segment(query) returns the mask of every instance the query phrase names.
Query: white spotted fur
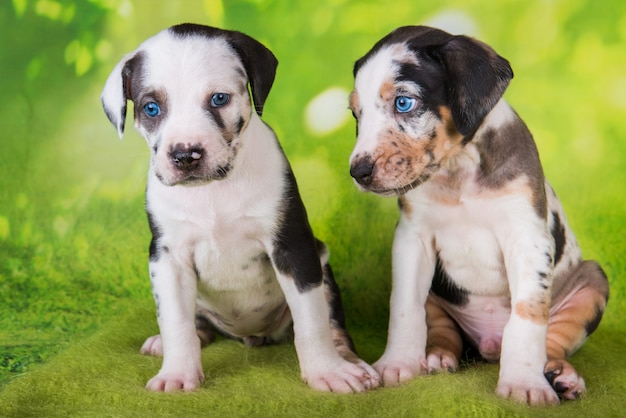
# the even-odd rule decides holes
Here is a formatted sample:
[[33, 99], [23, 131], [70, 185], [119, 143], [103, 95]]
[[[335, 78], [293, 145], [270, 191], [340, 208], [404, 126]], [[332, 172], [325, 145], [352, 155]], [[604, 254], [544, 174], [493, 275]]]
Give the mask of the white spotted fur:
[[[125, 104], [120, 73], [126, 61], [139, 51], [146, 57], [141, 81], [147, 91], [160, 90], [167, 93], [168, 117], [155, 133], [136, 122], [135, 126], [150, 145], [151, 155], [146, 196], [148, 210], [158, 221], [160, 258], [149, 262], [153, 288], [159, 311], [158, 320], [161, 334], [147, 339], [141, 352], [164, 356], [161, 370], [146, 385], [154, 391], [195, 390], [204, 379], [199, 341], [194, 324], [196, 307], [218, 313], [224, 330], [236, 337], [263, 336], [279, 339], [288, 331], [293, 317], [296, 345], [302, 376], [311, 387], [321, 390], [343, 392], [361, 391], [377, 385], [377, 373], [362, 361], [357, 365], [342, 358], [335, 349], [329, 327], [329, 309], [322, 286], [306, 292], [300, 291], [292, 278], [262, 263], [250, 263], [258, 254], [272, 254], [274, 249], [273, 237], [280, 218], [287, 164], [274, 134], [252, 109], [242, 63], [223, 37], [208, 40], [200, 36], [175, 38], [167, 29], [145, 42], [117, 65], [108, 79], [102, 95], [103, 103], [121, 138], [124, 122], [110, 109], [121, 109]], [[167, 155], [168, 147], [177, 143], [202, 143], [213, 165], [230, 161], [232, 168], [225, 179], [180, 185]], [[230, 147], [226, 145], [219, 129], [206, 114], [206, 98], [217, 92], [231, 93], [231, 101], [224, 114], [225, 120], [231, 112], [239, 111], [246, 116], [246, 125]], [[262, 318], [274, 310], [278, 312], [272, 326], [267, 327]]]

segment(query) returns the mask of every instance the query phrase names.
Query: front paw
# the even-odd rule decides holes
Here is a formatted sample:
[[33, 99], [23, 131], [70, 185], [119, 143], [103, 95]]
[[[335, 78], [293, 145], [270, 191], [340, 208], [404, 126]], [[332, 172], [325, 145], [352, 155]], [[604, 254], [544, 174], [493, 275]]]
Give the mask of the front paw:
[[373, 364], [374, 369], [378, 372], [382, 380], [383, 385], [387, 387], [397, 386], [411, 380], [420, 375], [426, 373], [427, 365], [425, 360], [410, 361], [405, 358], [400, 360], [386, 359], [383, 357]]
[[544, 376], [540, 375], [538, 376], [521, 376], [516, 379], [505, 379], [501, 377], [498, 382], [496, 390], [497, 395], [504, 398], [509, 398], [519, 402], [534, 406], [549, 405], [554, 405], [559, 404], [559, 399], [556, 393], [548, 383]]
[[363, 392], [369, 389], [374, 389], [380, 385], [380, 378], [374, 369], [366, 363], [361, 360], [355, 363], [341, 359], [330, 367], [322, 368], [316, 368], [302, 372], [302, 379], [312, 388], [321, 391], [343, 393], [358, 393]]
[[204, 380], [204, 373], [200, 370], [198, 371], [184, 373], [168, 372], [160, 371], [156, 376], [149, 380], [146, 386], [147, 389], [157, 392], [168, 392], [183, 391], [187, 392], [196, 390]]

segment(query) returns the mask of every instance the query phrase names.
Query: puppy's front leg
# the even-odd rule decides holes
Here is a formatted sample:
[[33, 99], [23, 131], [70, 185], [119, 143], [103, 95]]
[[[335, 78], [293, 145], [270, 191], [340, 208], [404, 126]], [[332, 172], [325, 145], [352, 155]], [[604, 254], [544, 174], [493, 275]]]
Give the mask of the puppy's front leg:
[[559, 398], [544, 376], [544, 367], [547, 359], [546, 348], [546, 339], [552, 284], [552, 242], [547, 231], [543, 231], [541, 227], [525, 224], [522, 229], [517, 230], [502, 237], [503, 251], [511, 296], [511, 316], [503, 332], [500, 365], [500, 374], [496, 391], [497, 395], [533, 405], [558, 404]]
[[[204, 379], [201, 363], [200, 341], [197, 335], [194, 322], [196, 305], [196, 277], [191, 270], [175, 264], [168, 254], [162, 254], [160, 260], [150, 262], [150, 271], [153, 291], [157, 308], [157, 314], [160, 331], [160, 336], [150, 337], [141, 351], [151, 351], [147, 345], [162, 344], [163, 364], [157, 375], [148, 381], [146, 388], [155, 391], [174, 391], [178, 390], [191, 391], [196, 389]], [[159, 354], [157, 348], [157, 352], [152, 351], [151, 354]]]
[[362, 361], [352, 362], [347, 360], [340, 355], [334, 342], [330, 322], [330, 307], [325, 292], [327, 288], [323, 284], [323, 273], [322, 264], [313, 237], [307, 224], [303, 222], [298, 225], [307, 229], [292, 228], [285, 230], [281, 240], [268, 244], [277, 279], [284, 294], [293, 319], [294, 342], [300, 365], [302, 379], [311, 387], [318, 390], [344, 393], [359, 392], [378, 386], [379, 380], [373, 369]]
[[329, 321], [329, 309], [324, 292], [324, 288], [321, 284], [312, 288], [302, 289], [298, 288], [293, 278], [279, 272], [277, 276], [284, 293], [293, 318], [294, 334], [294, 341], [300, 365], [302, 379], [310, 386], [316, 390], [344, 393], [361, 392], [378, 386], [378, 376], [374, 376], [361, 365], [350, 362], [340, 356], [333, 342]]
[[386, 348], [382, 357], [373, 365], [380, 375], [385, 386], [396, 386], [426, 371], [425, 351], [427, 336], [425, 305], [435, 268], [435, 258], [432, 250], [406, 221], [402, 217], [396, 229], [393, 246], [393, 271], [388, 338]]

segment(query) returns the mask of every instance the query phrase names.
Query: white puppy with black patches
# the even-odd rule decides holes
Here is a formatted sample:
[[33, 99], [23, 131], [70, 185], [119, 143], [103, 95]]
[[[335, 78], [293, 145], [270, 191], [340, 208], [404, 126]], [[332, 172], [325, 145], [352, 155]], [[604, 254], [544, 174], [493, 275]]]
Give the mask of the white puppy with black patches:
[[462, 356], [463, 336], [489, 361], [501, 360], [497, 394], [534, 405], [558, 403], [560, 397], [571, 400], [585, 393], [585, 383], [565, 358], [578, 349], [600, 321], [608, 298], [608, 281], [596, 261], [583, 261], [573, 233], [567, 223], [563, 208], [543, 174], [534, 140], [523, 122], [501, 97], [513, 75], [509, 63], [480, 41], [426, 27], [401, 27], [381, 40], [354, 66], [355, 86], [349, 101], [357, 122], [357, 142], [351, 156], [351, 174], [360, 188], [377, 194], [399, 196], [400, 216], [393, 245], [393, 289], [391, 293], [389, 335], [385, 352], [374, 365], [385, 385], [396, 385], [424, 373], [456, 369]]
[[[278, 61], [269, 50], [252, 38], [241, 33], [192, 24], [183, 24], [166, 29], [148, 40], [122, 59], [108, 78], [102, 94], [102, 101], [106, 114], [122, 138], [128, 99], [134, 103], [135, 127], [146, 140], [152, 152], [145, 197], [151, 235], [149, 268], [161, 334], [146, 340], [141, 352], [164, 356], [161, 370], [146, 385], [154, 391], [194, 390], [202, 383], [204, 376], [201, 360], [201, 346], [212, 342], [215, 330], [252, 346], [282, 341], [293, 333], [303, 379], [313, 388], [325, 391], [358, 392], [378, 386], [378, 374], [358, 357], [346, 329], [339, 291], [332, 275], [325, 246], [314, 237], [290, 166], [273, 132], [260, 118], [265, 100], [274, 81]], [[248, 86], [254, 101], [253, 109]]]

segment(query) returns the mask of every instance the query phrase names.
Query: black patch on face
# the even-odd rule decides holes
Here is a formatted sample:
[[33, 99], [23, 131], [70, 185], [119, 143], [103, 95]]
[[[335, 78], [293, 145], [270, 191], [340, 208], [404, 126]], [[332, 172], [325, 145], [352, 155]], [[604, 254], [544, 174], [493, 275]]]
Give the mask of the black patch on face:
[[[134, 116], [141, 126], [149, 132], [156, 131], [161, 122], [167, 116], [167, 104], [166, 95], [163, 91], [157, 90], [147, 90], [149, 87], [145, 85], [144, 78], [144, 69], [147, 59], [143, 53], [139, 52], [126, 63], [122, 71], [122, 76], [125, 94], [128, 99], [133, 101], [134, 105]], [[157, 117], [150, 117], [145, 114], [144, 106], [150, 102], [155, 102], [159, 105], [160, 113]]]
[[151, 262], [157, 262], [159, 259], [162, 251], [159, 244], [159, 241], [162, 235], [160, 228], [156, 222], [152, 213], [147, 209], [147, 216], [150, 230], [152, 234], [152, 238], [149, 247], [149, 258]]
[[219, 129], [223, 132], [225, 131], [226, 126], [221, 114], [221, 110], [222, 109], [211, 106], [210, 103], [211, 98], [209, 96], [208, 102], [207, 109], [209, 113]]
[[[419, 57], [430, 57], [431, 62], [439, 64], [438, 77], [445, 79], [445, 104], [450, 108], [457, 131], [464, 136], [471, 136], [479, 126], [484, 118], [495, 105], [505, 91], [513, 74], [508, 62], [487, 45], [468, 37], [460, 35], [453, 35], [437, 29], [423, 26], [405, 26], [397, 29], [382, 39], [363, 57], [355, 63], [353, 71], [354, 77], [365, 63], [383, 47], [394, 44], [404, 44]], [[409, 78], [414, 70], [401, 72]]]
[[377, 42], [371, 50], [363, 57], [356, 61], [353, 70], [354, 77], [360, 68], [373, 56], [381, 49], [385, 46], [409, 41], [410, 46], [414, 50], [429, 45], [441, 45], [451, 39], [452, 35], [440, 30], [422, 26], [407, 26], [398, 28]]
[[308, 219], [305, 208], [300, 196], [295, 178], [291, 169], [288, 167], [284, 175], [286, 183], [281, 210], [282, 215], [274, 241], [274, 249], [272, 257], [276, 267], [280, 272], [293, 278], [299, 291], [304, 292], [317, 287], [322, 284], [322, 269], [316, 247], [316, 243]]
[[241, 116], [240, 115], [236, 126], [236, 130], [235, 132], [237, 136], [239, 136], [245, 124], [245, 121], [243, 117]]
[[431, 287], [431, 291], [438, 296], [451, 303], [460, 306], [466, 305], [469, 302], [468, 291], [460, 287], [459, 288], [445, 271], [439, 258], [437, 258], [435, 270]]
[[478, 181], [481, 186], [491, 189], [498, 189], [522, 175], [527, 175], [533, 195], [534, 203], [536, 212], [540, 218], [547, 219], [547, 201], [545, 193], [545, 180], [536, 145], [524, 122], [517, 117], [515, 121], [495, 129], [487, 129], [483, 135], [474, 142], [480, 154], [480, 173]]
[[[216, 126], [221, 132], [222, 136], [229, 145], [241, 132], [245, 124], [245, 120], [242, 115], [238, 115], [236, 121], [230, 120], [224, 120], [224, 117], [222, 113], [228, 105], [221, 107], [215, 107], [211, 105], [212, 95], [210, 95], [207, 99], [205, 107], [208, 115], [214, 121]], [[245, 85], [243, 85], [244, 89]]]
[[[442, 119], [439, 110], [441, 106], [446, 106], [447, 100], [446, 101], [445, 81], [442, 76], [442, 71], [439, 65], [429, 57], [422, 54], [418, 54], [419, 66], [412, 62], [398, 63], [398, 71], [394, 81], [397, 83], [404, 83], [409, 82], [415, 84], [418, 88], [420, 92], [418, 110], [417, 114], [420, 115], [427, 111], [433, 113], [437, 118]], [[411, 112], [406, 114], [411, 116], [415, 112]]]
[[[132, 98], [135, 105], [135, 119], [149, 132], [154, 132], [158, 130], [158, 128], [167, 115], [168, 111], [167, 101], [165, 92], [160, 91], [152, 91], [148, 92], [140, 92], [140, 96]], [[160, 112], [159, 116], [151, 117], [145, 114], [144, 106], [150, 102], [155, 102], [159, 105]]]
[[398, 67], [397, 75], [395, 78], [395, 82], [402, 82], [407, 81], [412, 82], [419, 86], [422, 86], [423, 71], [421, 67], [419, 67], [413, 63], [393, 61]]
[[173, 33], [181, 37], [184, 37], [192, 35], [199, 35], [204, 36], [208, 38], [212, 38], [220, 36], [224, 36], [227, 31], [220, 29], [202, 25], [192, 24], [181, 24], [179, 25], [172, 26], [169, 30]]
[[552, 214], [553, 220], [553, 224], [551, 229], [551, 233], [554, 239], [555, 245], [555, 249], [554, 260], [555, 266], [559, 262], [563, 254], [566, 241], [565, 231], [565, 227], [561, 222], [560, 218], [557, 212], [553, 211]]

